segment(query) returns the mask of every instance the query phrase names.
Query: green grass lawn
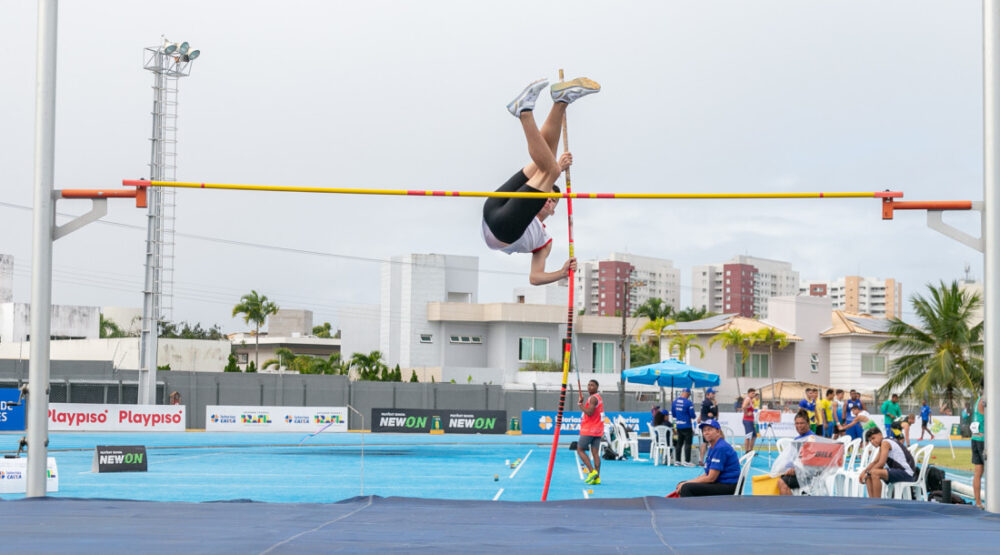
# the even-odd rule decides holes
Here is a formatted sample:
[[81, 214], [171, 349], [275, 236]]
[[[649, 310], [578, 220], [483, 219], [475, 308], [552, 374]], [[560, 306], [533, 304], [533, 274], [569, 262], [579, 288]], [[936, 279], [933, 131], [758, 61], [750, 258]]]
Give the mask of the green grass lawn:
[[946, 446], [936, 446], [933, 451], [931, 457], [931, 464], [938, 467], [973, 472], [973, 466], [971, 462], [971, 448], [954, 448], [955, 457], [953, 458], [950, 449]]

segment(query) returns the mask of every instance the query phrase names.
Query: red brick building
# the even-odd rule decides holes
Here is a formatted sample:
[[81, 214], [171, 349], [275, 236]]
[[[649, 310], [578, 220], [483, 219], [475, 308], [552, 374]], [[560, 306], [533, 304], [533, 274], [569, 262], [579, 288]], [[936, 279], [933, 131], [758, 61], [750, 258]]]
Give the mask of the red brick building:
[[741, 316], [754, 318], [754, 308], [756, 277], [758, 272], [756, 267], [750, 264], [728, 263], [723, 265], [723, 302], [725, 313], [737, 313]]

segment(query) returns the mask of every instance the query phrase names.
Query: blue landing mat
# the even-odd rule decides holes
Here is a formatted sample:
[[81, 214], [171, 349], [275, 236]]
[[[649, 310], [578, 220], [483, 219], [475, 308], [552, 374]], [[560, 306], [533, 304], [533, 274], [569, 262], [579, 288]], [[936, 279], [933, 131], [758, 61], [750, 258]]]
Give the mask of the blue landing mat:
[[426, 552], [579, 552], [640, 551], [697, 553], [754, 552], [889, 553], [995, 552], [1000, 544], [1000, 517], [970, 507], [906, 501], [808, 497], [722, 497], [683, 499], [645, 498], [540, 502], [465, 501], [372, 497], [359, 497], [333, 504], [280, 504], [241, 502], [191, 503], [52, 498], [0, 502], [0, 543], [6, 552], [272, 553], [421, 551]]

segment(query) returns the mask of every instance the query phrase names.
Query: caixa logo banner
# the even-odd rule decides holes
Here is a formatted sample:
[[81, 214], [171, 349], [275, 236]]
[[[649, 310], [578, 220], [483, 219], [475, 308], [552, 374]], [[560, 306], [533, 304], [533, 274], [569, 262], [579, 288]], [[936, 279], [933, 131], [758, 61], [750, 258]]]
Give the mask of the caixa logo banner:
[[209, 405], [206, 409], [206, 431], [292, 432], [314, 433], [321, 429], [326, 432], [347, 432], [347, 407], [295, 407], [273, 406], [231, 406]]
[[[557, 416], [557, 411], [522, 411], [522, 434], [541, 434], [550, 435], [554, 433]], [[651, 412], [605, 412], [603, 418], [604, 422], [608, 423], [619, 415], [623, 417], [627, 425], [635, 432], [648, 432], [648, 425], [652, 420]], [[564, 411], [560, 434], [570, 433], [579, 434], [582, 413], [578, 411]]]
[[419, 433], [429, 433], [433, 431], [449, 434], [453, 433], [476, 434], [502, 434], [507, 431], [506, 411], [476, 410], [403, 409], [386, 409], [372, 408], [372, 432]]

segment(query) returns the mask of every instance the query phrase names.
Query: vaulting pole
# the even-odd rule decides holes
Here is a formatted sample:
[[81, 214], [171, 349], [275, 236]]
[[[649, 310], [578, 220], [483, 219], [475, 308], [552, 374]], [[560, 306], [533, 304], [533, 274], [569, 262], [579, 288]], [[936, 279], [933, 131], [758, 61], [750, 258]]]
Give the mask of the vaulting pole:
[[[565, 404], [568, 376], [571, 361], [574, 318], [574, 295], [575, 271], [571, 265], [569, 270], [567, 328], [566, 336], [563, 342], [563, 368], [560, 395], [549, 461], [541, 500], [546, 502], [557, 450]], [[572, 197], [567, 195], [568, 237], [569, 258], [575, 257], [575, 252], [573, 236], [573, 224]], [[564, 114], [562, 124], [563, 146], [564, 152], [568, 152], [568, 128], [567, 119]], [[565, 173], [566, 194], [571, 195], [571, 183], [570, 170], [567, 166]], [[565, 76], [561, 68], [558, 73], [561, 82]], [[578, 390], [582, 401], [583, 396], [578, 377]]]

